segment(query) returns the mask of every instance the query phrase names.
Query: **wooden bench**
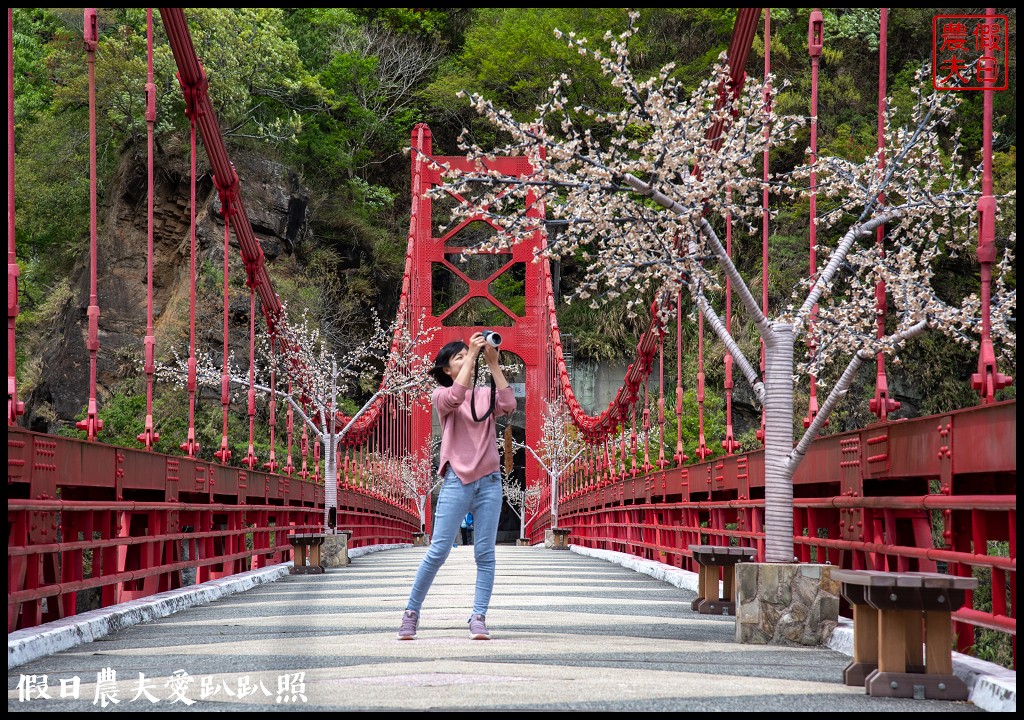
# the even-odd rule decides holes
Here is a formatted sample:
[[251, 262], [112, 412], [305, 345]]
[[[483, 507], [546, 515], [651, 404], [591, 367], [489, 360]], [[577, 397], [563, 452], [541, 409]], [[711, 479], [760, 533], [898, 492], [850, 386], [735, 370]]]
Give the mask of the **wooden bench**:
[[[690, 606], [701, 614], [735, 615], [736, 595], [735, 564], [752, 559], [756, 554], [755, 548], [703, 545], [690, 545], [689, 549], [699, 566], [698, 577], [698, 596]], [[720, 574], [723, 584], [723, 597], [719, 597], [719, 586]]]
[[[289, 569], [290, 574], [319, 574], [325, 572], [321, 557], [321, 548], [327, 535], [318, 533], [295, 533], [288, 536], [289, 543], [293, 546], [293, 552], [294, 560], [293, 567]], [[307, 566], [307, 557], [310, 562]]]
[[976, 589], [978, 582], [975, 578], [923, 572], [892, 572], [832, 569], [831, 578], [841, 583], [841, 594], [852, 604], [854, 620], [854, 658], [844, 671], [844, 684], [865, 687], [868, 695], [886, 697], [968, 700], [968, 688], [961, 679], [952, 674], [952, 644], [951, 613], [963, 605], [966, 591]]

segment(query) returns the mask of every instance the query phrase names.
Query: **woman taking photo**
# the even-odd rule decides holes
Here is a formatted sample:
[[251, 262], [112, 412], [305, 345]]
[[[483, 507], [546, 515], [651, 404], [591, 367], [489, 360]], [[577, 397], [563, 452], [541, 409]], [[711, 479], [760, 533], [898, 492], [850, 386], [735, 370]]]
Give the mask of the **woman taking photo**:
[[[439, 473], [444, 479], [436, 509], [434, 529], [431, 544], [418, 569], [398, 633], [399, 640], [415, 639], [421, 607], [435, 576], [448, 557], [463, 519], [468, 512], [474, 516], [474, 553], [477, 570], [473, 610], [468, 622], [471, 639], [490, 640], [485, 619], [494, 582], [496, 533], [503, 498], [494, 418], [512, 413], [516, 407], [514, 395], [500, 368], [497, 346], [487, 342], [483, 333], [472, 334], [468, 344], [456, 340], [444, 346], [436, 356], [432, 375], [440, 386], [433, 391], [431, 398], [441, 424]], [[481, 349], [493, 380], [492, 387], [474, 387], [474, 372]]]

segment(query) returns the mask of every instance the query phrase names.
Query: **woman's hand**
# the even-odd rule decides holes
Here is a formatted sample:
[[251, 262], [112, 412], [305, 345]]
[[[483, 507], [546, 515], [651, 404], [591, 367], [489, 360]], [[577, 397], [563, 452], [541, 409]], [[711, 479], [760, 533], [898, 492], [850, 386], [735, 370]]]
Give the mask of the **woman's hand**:
[[472, 335], [469, 341], [468, 346], [469, 346], [468, 355], [470, 359], [475, 360], [479, 354], [481, 349], [486, 347], [487, 345], [481, 332], [477, 332]]
[[489, 344], [485, 344], [483, 348], [484, 355], [486, 363], [492, 368], [498, 364], [499, 356], [499, 349]]

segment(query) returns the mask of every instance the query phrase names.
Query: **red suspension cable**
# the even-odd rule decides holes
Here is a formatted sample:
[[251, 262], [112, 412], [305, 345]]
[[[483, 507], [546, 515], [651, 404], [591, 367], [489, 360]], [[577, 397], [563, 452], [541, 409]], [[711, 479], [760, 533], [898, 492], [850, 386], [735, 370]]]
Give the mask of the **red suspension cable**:
[[213, 455], [220, 460], [222, 464], [226, 464], [231, 456], [228, 440], [228, 418], [230, 398], [229, 337], [229, 262], [230, 240], [230, 205], [222, 204], [225, 227], [223, 246], [222, 330], [222, 364], [221, 387], [222, 422], [222, 436], [219, 450]]
[[247, 392], [247, 412], [249, 423], [249, 440], [247, 454], [244, 462], [251, 470], [259, 463], [254, 450], [255, 389], [255, 318], [256, 306], [255, 301], [256, 297], [254, 288], [250, 286], [249, 347], [249, 384]]
[[681, 465], [689, 459], [685, 453], [682, 441], [682, 419], [683, 405], [682, 372], [681, 311], [682, 295], [681, 291], [676, 294], [676, 338], [677, 352], [676, 357], [677, 363], [676, 408], [677, 441], [673, 460], [676, 465]]
[[634, 403], [631, 408], [631, 416], [630, 450], [632, 458], [631, 471], [631, 476], [635, 478], [638, 473], [637, 451], [636, 412], [636, 404]]
[[[823, 46], [823, 17], [820, 11], [815, 10], [810, 14], [808, 30], [808, 52], [810, 57], [811, 67], [810, 146], [811, 155], [809, 229], [809, 276], [813, 279], [816, 273], [816, 215], [817, 181], [816, 167], [817, 153], [817, 102], [819, 62]], [[811, 373], [809, 380], [809, 398], [808, 413], [803, 420], [804, 427], [808, 428], [819, 410], [816, 392], [816, 377]], [[817, 314], [817, 304], [811, 310], [807, 323], [808, 351], [813, 358], [816, 348], [811, 331]]]
[[[724, 371], [725, 375], [724, 388], [726, 403], [726, 420], [725, 437], [722, 442], [722, 446], [728, 456], [739, 450], [739, 444], [735, 439], [733, 424], [732, 399], [733, 385], [733, 357], [727, 350], [724, 354]], [[725, 325], [727, 333], [731, 333], [731, 281], [727, 275], [725, 289]], [[728, 256], [732, 258], [732, 214], [728, 211], [726, 221], [726, 251]], [[729, 201], [731, 204], [731, 188], [729, 194]]]
[[704, 425], [705, 374], [703, 370], [703, 349], [704, 315], [699, 313], [698, 318], [698, 358], [697, 393], [699, 432], [698, 443], [695, 453], [702, 461], [711, 454], [712, 450], [707, 446]]
[[[992, 123], [993, 115], [992, 98], [994, 90], [986, 88], [983, 92], [983, 161], [982, 194], [978, 204], [979, 222], [979, 235], [977, 255], [980, 266], [982, 328], [978, 364], [978, 372], [972, 375], [972, 385], [980, 395], [982, 405], [994, 402], [996, 391], [1012, 384], [1012, 377], [998, 372], [994, 348], [991, 337], [991, 295], [992, 265], [996, 262], [995, 227], [997, 204], [993, 192], [992, 167]], [[986, 8], [987, 37], [992, 37], [994, 8]], [[986, 44], [984, 54], [987, 64], [995, 66], [994, 49]], [[991, 88], [996, 84], [995, 77], [985, 79], [985, 84]]]
[[159, 441], [159, 434], [155, 432], [153, 417], [153, 390], [155, 375], [155, 335], [153, 319], [153, 272], [154, 250], [154, 134], [156, 115], [156, 91], [153, 68], [153, 27], [152, 8], [147, 8], [147, 82], [145, 87], [146, 97], [147, 149], [147, 325], [144, 343], [144, 371], [146, 379], [146, 416], [143, 432], [136, 437], [138, 441], [144, 443], [147, 450], [152, 450], [155, 443]]
[[659, 439], [659, 449], [658, 468], [664, 470], [666, 463], [664, 448], [665, 416], [664, 383], [664, 340], [660, 343], [659, 362], [659, 392], [658, 407]]
[[313, 443], [313, 454], [314, 464], [313, 481], [319, 483], [321, 479], [320, 472], [320, 458], [321, 454], [320, 449], [320, 441], [318, 437], [315, 437]]
[[[763, 155], [762, 223], [762, 312], [767, 316], [768, 308], [768, 236], [769, 230], [768, 193], [769, 155], [767, 145]], [[770, 9], [765, 9], [764, 30], [764, 76], [765, 80], [764, 95], [764, 103], [766, 112], [770, 110], [770, 97], [771, 89], [769, 81], [771, 36], [770, 31]], [[766, 361], [764, 340], [760, 339], [760, 372], [763, 379], [766, 371]], [[761, 420], [760, 427], [756, 434], [757, 439], [765, 444], [765, 412], [762, 404]], [[764, 131], [766, 142], [769, 136], [769, 129], [767, 124]]]
[[17, 262], [15, 243], [16, 237], [15, 210], [15, 126], [14, 103], [14, 75], [13, 8], [8, 8], [8, 202], [8, 425], [15, 425], [19, 415], [24, 414], [24, 403], [18, 400], [16, 376], [16, 353], [15, 349], [16, 331], [16, 319], [19, 312], [18, 298], [19, 300], [18, 284], [19, 270]]
[[[880, 175], [885, 171], [885, 133], [887, 78], [887, 32], [888, 8], [881, 8], [880, 13], [878, 98], [877, 138], [878, 156], [878, 167]], [[889, 414], [900, 408], [900, 403], [890, 398], [887, 385], [884, 354], [880, 351], [876, 356], [876, 386], [874, 398], [869, 403], [869, 410], [882, 420], [886, 420]], [[882, 338], [885, 333], [885, 320], [887, 311], [886, 288], [884, 281], [876, 282], [875, 293], [877, 324], [877, 337]], [[880, 255], [884, 258], [884, 246], [885, 228], [883, 224], [876, 229], [876, 242]], [[884, 204], [885, 197], [884, 192], [879, 194], [879, 202]]]
[[197, 387], [197, 363], [195, 354], [196, 258], [196, 130], [197, 108], [194, 95], [183, 86], [185, 97], [185, 111], [190, 123], [190, 290], [189, 294], [190, 300], [190, 340], [188, 366], [187, 389], [189, 397], [189, 422], [186, 441], [179, 446], [190, 457], [195, 457], [200, 448], [195, 435], [195, 407]]
[[300, 444], [300, 451], [302, 459], [301, 465], [301, 469], [297, 474], [304, 480], [309, 477], [309, 473], [307, 465], [307, 460], [309, 449], [308, 431], [306, 423], [303, 423]]
[[[293, 463], [293, 437], [294, 419], [293, 410], [290, 402], [287, 406], [286, 417], [286, 440], [287, 452], [285, 465], [282, 469], [285, 474], [290, 477], [295, 471], [295, 467]], [[287, 384], [287, 393], [290, 398], [292, 395], [292, 382], [289, 380]]]
[[[276, 459], [276, 375], [273, 361], [271, 361], [270, 368], [270, 391], [268, 404], [269, 408], [269, 434], [270, 448], [268, 461], [262, 465], [270, 472], [275, 472], [279, 465]], [[272, 333], [270, 339], [270, 352], [272, 357], [276, 351], [277, 341], [276, 334]]]
[[86, 432], [88, 441], [94, 441], [104, 425], [99, 418], [96, 397], [97, 373], [97, 356], [100, 345], [98, 335], [98, 322], [100, 311], [98, 304], [97, 281], [97, 197], [96, 125], [95, 64], [95, 53], [98, 41], [98, 28], [96, 8], [86, 8], [84, 12], [84, 42], [87, 56], [89, 92], [90, 162], [90, 291], [88, 311], [89, 325], [87, 346], [90, 358], [89, 397], [86, 418], [75, 424], [77, 428]]
[[645, 380], [644, 385], [644, 403], [642, 415], [642, 432], [644, 439], [644, 462], [642, 468], [643, 473], [648, 473], [652, 470], [653, 466], [650, 461], [649, 454], [650, 430], [651, 425], [650, 418], [649, 391], [649, 381]]

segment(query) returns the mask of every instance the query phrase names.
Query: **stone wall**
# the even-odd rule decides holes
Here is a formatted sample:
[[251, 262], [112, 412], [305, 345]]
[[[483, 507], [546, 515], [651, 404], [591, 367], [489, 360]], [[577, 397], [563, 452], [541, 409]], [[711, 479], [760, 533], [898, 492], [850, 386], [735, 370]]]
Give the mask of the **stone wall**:
[[738, 563], [736, 567], [737, 597], [736, 640], [742, 643], [815, 646], [826, 645], [838, 623], [840, 584], [831, 578], [831, 566], [814, 564]]
[[[101, 403], [116, 384], [127, 378], [141, 378], [146, 324], [147, 252], [147, 195], [145, 158], [126, 153], [108, 185], [106, 196], [101, 198], [97, 246], [100, 350], [97, 359], [97, 392]], [[18, 339], [37, 349], [41, 357], [40, 382], [26, 395], [26, 422], [33, 431], [52, 432], [54, 421], [71, 422], [87, 403], [89, 391], [89, 354], [87, 350], [90, 260], [87, 246], [69, 276], [73, 295], [59, 311], [55, 325], [45, 330], [45, 337]], [[156, 156], [154, 204], [154, 318], [158, 360], [169, 356], [172, 346], [180, 352], [187, 341], [189, 292], [190, 180], [180, 157]], [[247, 213], [257, 239], [274, 273], [288, 273], [307, 213], [308, 191], [300, 185], [295, 173], [285, 166], [236, 151], [234, 158]], [[197, 177], [196, 224], [198, 273], [207, 267], [221, 273], [224, 229], [220, 203], [208, 171]], [[197, 342], [210, 345], [214, 356], [220, 358], [222, 315], [221, 286], [198, 281]], [[248, 348], [248, 291], [235, 281], [230, 330], [232, 347]], [[231, 234], [231, 272], [236, 280], [244, 274], [235, 234]]]

